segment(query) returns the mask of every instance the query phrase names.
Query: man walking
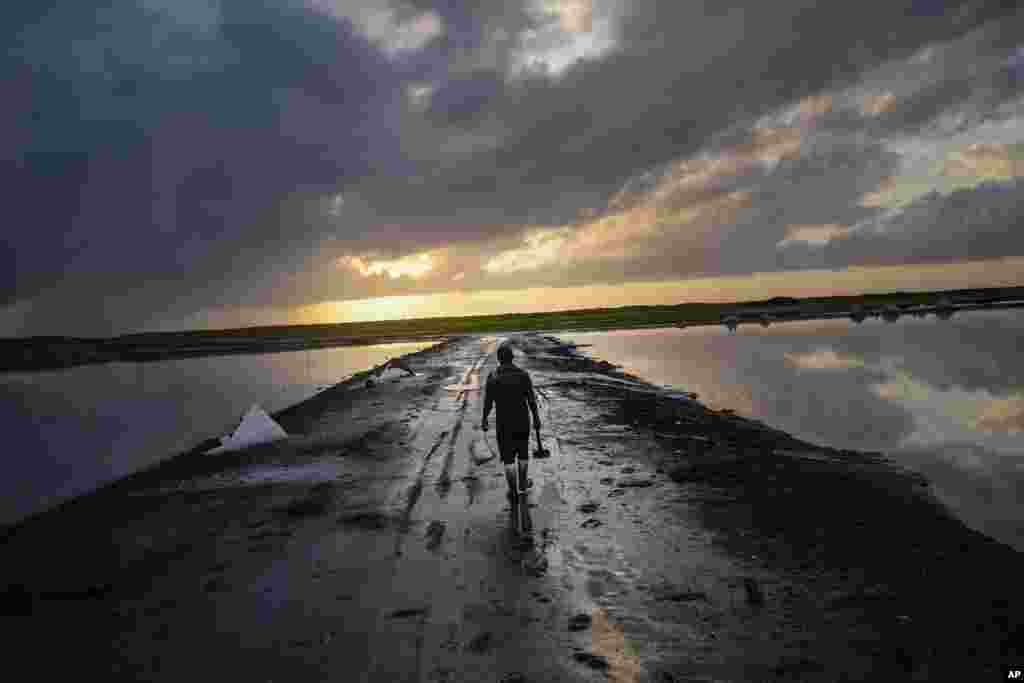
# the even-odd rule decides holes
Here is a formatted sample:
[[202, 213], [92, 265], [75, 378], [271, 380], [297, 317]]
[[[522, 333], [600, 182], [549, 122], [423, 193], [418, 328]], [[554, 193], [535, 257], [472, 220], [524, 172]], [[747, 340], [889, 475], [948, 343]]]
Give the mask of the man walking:
[[[508, 484], [508, 497], [511, 502], [517, 502], [519, 491], [523, 493], [532, 486], [532, 481], [527, 478], [529, 451], [530, 417], [532, 412], [534, 428], [539, 433], [540, 421], [532, 382], [527, 372], [513, 364], [514, 354], [510, 347], [503, 345], [497, 351], [499, 366], [488, 375], [484, 389], [484, 404], [481, 428], [486, 432], [488, 428], [488, 418], [493, 405], [497, 404], [497, 441]], [[516, 482], [516, 472], [517, 456], [518, 462], [519, 487]]]

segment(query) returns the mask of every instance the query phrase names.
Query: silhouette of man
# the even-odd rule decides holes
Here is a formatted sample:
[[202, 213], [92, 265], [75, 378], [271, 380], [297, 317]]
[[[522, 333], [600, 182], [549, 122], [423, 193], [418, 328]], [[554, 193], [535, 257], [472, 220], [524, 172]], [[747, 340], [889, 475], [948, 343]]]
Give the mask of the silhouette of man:
[[[481, 428], [486, 432], [488, 428], [488, 419], [492, 406], [496, 405], [497, 441], [508, 484], [508, 499], [516, 503], [519, 492], [523, 493], [532, 486], [532, 481], [527, 478], [529, 453], [530, 415], [532, 413], [534, 427], [539, 433], [540, 423], [533, 385], [528, 373], [514, 364], [514, 354], [510, 347], [503, 345], [497, 351], [499, 366], [488, 375], [484, 388], [484, 404]], [[519, 487], [516, 482], [517, 457], [518, 461]]]

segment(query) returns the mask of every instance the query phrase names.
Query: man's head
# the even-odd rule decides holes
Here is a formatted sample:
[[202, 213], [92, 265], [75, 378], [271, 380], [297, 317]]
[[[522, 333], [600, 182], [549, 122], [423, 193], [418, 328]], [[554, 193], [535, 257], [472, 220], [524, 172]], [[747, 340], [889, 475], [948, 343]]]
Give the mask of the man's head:
[[497, 349], [497, 355], [498, 361], [502, 364], [509, 364], [513, 362], [514, 354], [511, 348], [507, 345], [503, 345]]

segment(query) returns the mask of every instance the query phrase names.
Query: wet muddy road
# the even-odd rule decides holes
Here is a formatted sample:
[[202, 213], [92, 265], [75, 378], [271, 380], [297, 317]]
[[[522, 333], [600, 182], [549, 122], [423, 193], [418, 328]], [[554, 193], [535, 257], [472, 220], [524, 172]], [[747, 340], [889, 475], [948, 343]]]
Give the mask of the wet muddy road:
[[[866, 558], [865, 548], [877, 546], [892, 509], [872, 502], [864, 491], [897, 490], [892, 497], [906, 507], [913, 482], [867, 458], [837, 470], [831, 454], [754, 423], [707, 411], [692, 403], [667, 405], [647, 388], [545, 336], [513, 338], [518, 360], [539, 388], [544, 440], [552, 457], [530, 462], [535, 485], [525, 505], [510, 507], [493, 434], [481, 432], [482, 382], [494, 365], [499, 338], [462, 338], [408, 357], [417, 378], [392, 377], [368, 388], [360, 376], [278, 416], [289, 441], [230, 456], [185, 457], [9, 531], [5, 543], [5, 620], [19, 633], [12, 646], [40, 676], [94, 674], [115, 680], [396, 681], [663, 681], [870, 680], [898, 674], [910, 680], [938, 680], [944, 656], [949, 674], [997, 669], [1009, 648], [998, 629], [966, 639], [946, 628], [963, 652], [939, 650], [927, 610], [958, 609], [954, 601], [928, 606], [929, 594], [910, 594], [920, 566], [938, 573], [960, 571], [961, 564], [937, 565], [934, 557], [895, 577], [887, 558]], [[922, 502], [914, 504], [959, 552], [1020, 566], [1020, 558], [966, 532]], [[1000, 618], [1005, 629], [1017, 629], [1018, 594], [1005, 595], [997, 582], [977, 615], [962, 612], [963, 628], [976, 634], [975, 622]], [[930, 541], [920, 547], [944, 559], [950, 551]], [[850, 488], [852, 479], [873, 471], [865, 488]], [[821, 496], [844, 503], [826, 510]]]

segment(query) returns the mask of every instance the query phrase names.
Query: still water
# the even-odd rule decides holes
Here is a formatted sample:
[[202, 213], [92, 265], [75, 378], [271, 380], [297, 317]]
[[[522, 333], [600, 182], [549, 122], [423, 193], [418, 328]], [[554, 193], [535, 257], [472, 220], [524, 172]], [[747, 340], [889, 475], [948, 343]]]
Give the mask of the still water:
[[4, 476], [0, 478], [0, 523], [7, 523], [187, 449], [207, 438], [230, 432], [248, 406], [256, 402], [270, 413], [292, 405], [357, 372], [399, 355], [425, 348], [432, 343], [414, 342], [272, 353], [193, 358], [144, 363], [112, 363], [45, 372], [0, 374], [0, 423], [4, 431]]
[[698, 393], [701, 401], [713, 408], [730, 408], [812, 442], [835, 447], [882, 451], [894, 460], [918, 470], [931, 480], [935, 494], [970, 526], [1022, 551], [1024, 546], [1024, 310], [960, 312], [952, 320], [902, 318], [894, 324], [870, 320], [858, 325], [845, 320], [808, 321], [760, 326], [741, 326], [735, 335], [720, 327], [561, 334], [563, 338], [594, 345], [584, 350], [656, 384]]

